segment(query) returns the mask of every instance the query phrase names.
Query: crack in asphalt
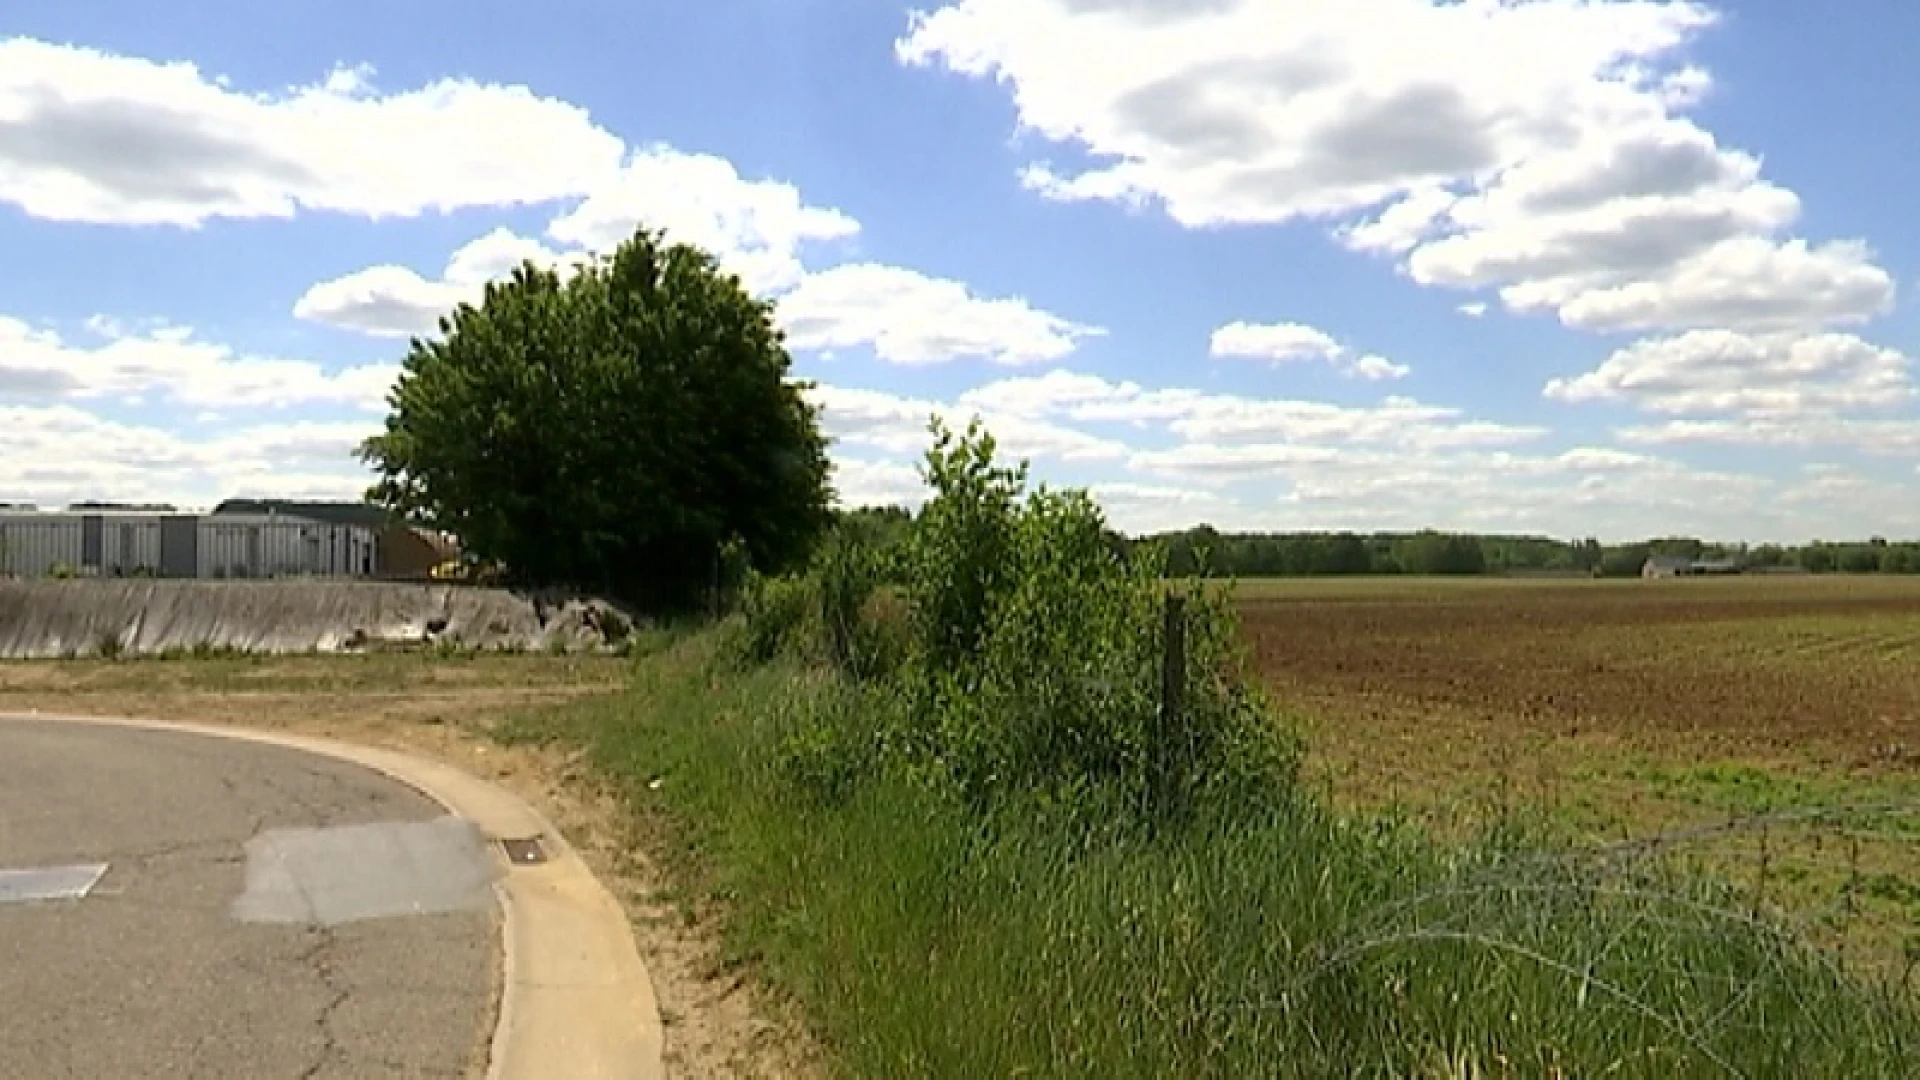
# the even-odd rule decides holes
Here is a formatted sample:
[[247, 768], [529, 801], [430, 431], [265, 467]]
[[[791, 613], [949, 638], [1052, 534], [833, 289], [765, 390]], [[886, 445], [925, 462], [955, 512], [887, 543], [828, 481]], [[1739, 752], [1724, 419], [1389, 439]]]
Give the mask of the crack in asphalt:
[[299, 956], [299, 962], [310, 967], [331, 996], [315, 1016], [315, 1027], [322, 1039], [322, 1045], [316, 1059], [301, 1074], [301, 1080], [313, 1080], [334, 1060], [344, 1060], [345, 1055], [333, 1026], [334, 1015], [351, 998], [352, 990], [340, 982], [330, 954], [338, 939], [333, 928], [318, 926], [309, 930], [316, 938], [314, 945]]

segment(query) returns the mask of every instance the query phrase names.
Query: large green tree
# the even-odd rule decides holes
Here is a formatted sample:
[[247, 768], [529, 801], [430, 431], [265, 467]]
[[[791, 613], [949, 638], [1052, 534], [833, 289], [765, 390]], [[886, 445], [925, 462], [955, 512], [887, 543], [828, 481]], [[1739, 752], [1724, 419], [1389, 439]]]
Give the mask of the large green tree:
[[800, 385], [789, 378], [790, 360], [768, 302], [754, 298], [707, 253], [643, 229], [616, 251], [567, 276], [527, 264], [442, 320], [437, 338], [413, 340], [393, 391], [384, 432], [366, 440], [359, 453], [380, 475], [369, 498], [418, 521], [455, 532], [474, 555], [501, 562], [516, 582], [600, 590], [652, 608], [696, 603], [726, 552], [756, 569], [775, 572], [803, 561], [830, 521], [827, 446]]

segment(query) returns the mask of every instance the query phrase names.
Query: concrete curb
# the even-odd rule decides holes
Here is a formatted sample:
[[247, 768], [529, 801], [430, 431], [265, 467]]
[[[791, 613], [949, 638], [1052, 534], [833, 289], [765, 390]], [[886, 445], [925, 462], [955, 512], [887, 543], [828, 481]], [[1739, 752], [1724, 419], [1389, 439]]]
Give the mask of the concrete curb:
[[375, 771], [416, 789], [477, 826], [491, 840], [538, 839], [547, 861], [507, 867], [494, 889], [501, 908], [504, 965], [501, 1000], [491, 1045], [488, 1080], [565, 1077], [581, 1080], [664, 1080], [664, 1033], [652, 984], [637, 950], [625, 912], [555, 828], [535, 810], [510, 793], [448, 765], [398, 752], [320, 738], [230, 727], [132, 719], [31, 713], [0, 715], [4, 719], [70, 722], [217, 737], [278, 746], [342, 760]]

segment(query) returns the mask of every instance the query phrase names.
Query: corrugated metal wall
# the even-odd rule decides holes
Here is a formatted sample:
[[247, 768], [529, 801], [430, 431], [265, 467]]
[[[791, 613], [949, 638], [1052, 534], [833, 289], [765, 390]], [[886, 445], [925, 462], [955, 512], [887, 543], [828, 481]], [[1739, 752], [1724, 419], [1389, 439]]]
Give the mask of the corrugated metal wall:
[[48, 577], [58, 565], [83, 575], [116, 576], [156, 575], [190, 566], [200, 578], [263, 578], [302, 575], [366, 577], [377, 573], [376, 536], [372, 529], [277, 516], [228, 515], [172, 518], [192, 522], [194, 550], [171, 554], [163, 548], [164, 521], [160, 515], [0, 512], [0, 572], [19, 577]]
[[159, 519], [151, 516], [129, 517], [102, 515], [103, 530], [99, 571], [102, 576], [157, 575], [161, 564], [160, 547], [161, 528]]
[[300, 575], [337, 576], [370, 576], [375, 572], [373, 531], [359, 527], [266, 516], [219, 515], [200, 519], [197, 553], [200, 578], [252, 578]]
[[25, 514], [0, 514], [0, 571], [18, 577], [39, 577], [49, 575], [57, 564], [78, 568], [81, 560], [82, 536], [80, 520], [78, 516], [53, 518], [47, 515]]

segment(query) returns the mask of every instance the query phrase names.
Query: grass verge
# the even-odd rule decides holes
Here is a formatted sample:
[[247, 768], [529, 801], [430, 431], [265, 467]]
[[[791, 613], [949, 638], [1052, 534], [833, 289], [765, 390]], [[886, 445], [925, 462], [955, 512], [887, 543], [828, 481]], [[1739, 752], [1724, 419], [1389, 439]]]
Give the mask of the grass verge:
[[1259, 807], [1207, 804], [1175, 827], [1140, 833], [1093, 806], [1036, 793], [980, 811], [894, 770], [832, 773], [857, 755], [812, 752], [811, 740], [855, 738], [900, 704], [884, 685], [865, 687], [785, 660], [740, 671], [717, 662], [718, 638], [708, 633], [638, 662], [629, 692], [519, 716], [499, 731], [502, 740], [577, 744], [631, 808], [659, 822], [669, 870], [696, 901], [724, 912], [728, 955], [798, 1002], [842, 1073], [853, 1076], [1784, 1076], [1920, 1076], [1920, 1018], [1899, 984], [1851, 976], [1775, 925], [1739, 888], [1680, 873], [1647, 844], [1592, 850], [1558, 846], [1512, 818], [1480, 842], [1443, 845], [1389, 818], [1339, 816], [1305, 795]]

